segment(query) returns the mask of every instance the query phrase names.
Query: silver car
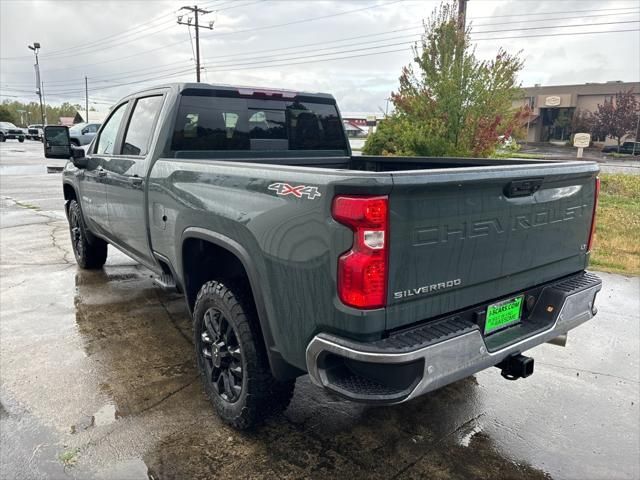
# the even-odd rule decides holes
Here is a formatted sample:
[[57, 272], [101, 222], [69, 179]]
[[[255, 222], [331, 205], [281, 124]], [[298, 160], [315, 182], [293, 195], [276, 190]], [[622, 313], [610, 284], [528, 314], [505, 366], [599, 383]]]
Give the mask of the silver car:
[[0, 122], [0, 142], [4, 142], [8, 139], [17, 139], [20, 143], [24, 142], [25, 138], [25, 132], [22, 128], [16, 127], [12, 122]]
[[70, 140], [72, 144], [77, 146], [86, 145], [90, 143], [93, 139], [98, 131], [101, 124], [97, 123], [78, 123], [69, 128], [69, 132]]

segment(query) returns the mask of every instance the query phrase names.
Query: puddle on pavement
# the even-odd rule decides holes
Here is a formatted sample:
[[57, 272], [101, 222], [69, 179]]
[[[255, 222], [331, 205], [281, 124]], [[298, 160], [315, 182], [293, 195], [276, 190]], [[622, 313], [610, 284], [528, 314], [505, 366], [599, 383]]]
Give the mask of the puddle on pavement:
[[[190, 336], [190, 319], [182, 298], [155, 289], [147, 273], [130, 266], [107, 266], [104, 272], [77, 272], [76, 277], [76, 323], [88, 358], [92, 361], [103, 392], [111, 401], [93, 414], [94, 423], [87, 426], [87, 433], [101, 424], [127, 428], [132, 422], [140, 424], [145, 437], [154, 441], [140, 443], [132, 460], [92, 471], [99, 478], [115, 478], [113, 473], [132, 468], [140, 478], [205, 478], [238, 476], [238, 472], [257, 478], [351, 476], [355, 477], [388, 478], [406, 466], [408, 475], [443, 470], [455, 477], [471, 473], [452, 470], [454, 463], [463, 463], [460, 457], [476, 454], [479, 434], [457, 433], [460, 425], [478, 416], [477, 381], [472, 377], [410, 403], [393, 407], [370, 407], [344, 401], [319, 390], [305, 377], [299, 379], [293, 402], [285, 414], [270, 420], [258, 431], [247, 433], [236, 432], [219, 421], [202, 391], [195, 367]], [[491, 458], [495, 479], [516, 475], [523, 478], [544, 478], [544, 473], [528, 467], [521, 467], [504, 457], [486, 439], [483, 444], [483, 458]], [[93, 447], [82, 453], [85, 458], [101, 457], [104, 453]], [[477, 460], [473, 467], [482, 470], [482, 460]], [[161, 424], [150, 422], [160, 413]], [[115, 421], [120, 417], [128, 419], [125, 425]], [[463, 436], [466, 446], [455, 445]], [[438, 464], [453, 456], [451, 464]], [[437, 460], [425, 460], [432, 455]]]
[[[482, 417], [506, 386], [488, 396], [498, 380], [468, 378], [406, 404], [389, 407], [363, 406], [338, 399], [312, 385], [306, 376], [300, 379], [291, 405], [284, 414], [273, 418], [255, 432], [239, 433], [220, 422], [205, 396], [197, 376], [190, 336], [190, 318], [181, 296], [168, 294], [154, 287], [148, 271], [133, 265], [107, 265], [103, 271], [76, 271], [74, 282], [75, 326], [90, 373], [86, 381], [98, 385], [93, 409], [88, 411], [80, 404], [74, 426], [65, 432], [80, 449], [78, 465], [73, 468], [79, 478], [126, 478], [206, 478], [240, 476], [264, 477], [355, 478], [388, 478], [398, 474], [403, 478], [549, 478], [545, 472], [514, 460], [505, 444], [518, 433], [503, 429], [496, 434], [495, 416]], [[517, 390], [505, 397], [517, 402]], [[527, 453], [514, 458], [529, 459]]]
[[[388, 478], [403, 470], [403, 476], [421, 478], [440, 475], [461, 478], [489, 470], [493, 478], [544, 478], [544, 473], [528, 467], [518, 466], [504, 456], [481, 433], [457, 432], [477, 416], [482, 406], [478, 398], [479, 386], [474, 378], [469, 378], [409, 403], [392, 407], [371, 407], [344, 401], [318, 389], [305, 377], [299, 379], [293, 401], [285, 413], [270, 420], [256, 432], [238, 433], [221, 422], [204, 394], [196, 371], [190, 334], [190, 319], [182, 297], [164, 292], [154, 287], [148, 271], [134, 265], [107, 265], [103, 271], [75, 271], [74, 287], [75, 326], [88, 375], [82, 382], [98, 386], [92, 394], [93, 409], [88, 411], [85, 402], [77, 400], [77, 416], [64, 431], [56, 434], [58, 446], [46, 455], [59, 468], [57, 457], [62, 449], [77, 450], [77, 464], [67, 471], [77, 478], [223, 478], [241, 475], [255, 477], [321, 477]], [[462, 435], [467, 447], [457, 444]], [[479, 457], [470, 462], [466, 457]]]

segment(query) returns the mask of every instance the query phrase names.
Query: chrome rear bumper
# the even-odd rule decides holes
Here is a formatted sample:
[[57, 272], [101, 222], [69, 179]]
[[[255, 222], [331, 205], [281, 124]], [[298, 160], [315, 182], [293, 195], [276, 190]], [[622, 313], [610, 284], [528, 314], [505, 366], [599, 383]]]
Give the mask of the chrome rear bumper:
[[[499, 363], [507, 357], [525, 351], [561, 335], [589, 320], [595, 315], [595, 296], [601, 288], [601, 280], [594, 275], [585, 272], [580, 278], [574, 277], [545, 287], [563, 295], [561, 306], [551, 325], [502, 348], [493, 349], [487, 343], [479, 327], [468, 323], [460, 327], [460, 334], [448, 334], [440, 341], [429, 340], [422, 346], [398, 352], [397, 341], [393, 348], [370, 344], [353, 342], [333, 335], [322, 333], [315, 336], [308, 345], [306, 352], [307, 368], [313, 382], [351, 400], [369, 403], [400, 403], [451, 383]], [[449, 325], [445, 325], [451, 330], [456, 330]]]

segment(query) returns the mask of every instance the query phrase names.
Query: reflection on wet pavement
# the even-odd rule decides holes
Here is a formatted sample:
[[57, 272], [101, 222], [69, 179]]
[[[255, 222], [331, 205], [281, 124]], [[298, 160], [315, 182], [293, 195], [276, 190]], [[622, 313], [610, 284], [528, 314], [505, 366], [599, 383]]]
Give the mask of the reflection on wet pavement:
[[571, 334], [567, 349], [544, 345], [531, 353], [536, 359], [536, 375], [523, 381], [506, 382], [492, 369], [405, 404], [391, 407], [362, 406], [338, 399], [312, 385], [306, 377], [299, 378], [291, 407], [254, 432], [239, 433], [220, 422], [202, 390], [194, 362], [191, 323], [183, 298], [154, 288], [148, 271], [112, 249], [104, 271], [80, 271], [73, 261], [64, 220], [55, 208], [24, 208], [14, 202], [2, 203], [3, 218], [7, 212], [12, 223], [3, 224], [0, 254], [0, 373], [0, 478], [188, 479], [232, 478], [487, 478], [639, 478], [638, 340], [636, 303], [630, 299], [640, 286], [638, 280], [606, 274], [597, 320]]

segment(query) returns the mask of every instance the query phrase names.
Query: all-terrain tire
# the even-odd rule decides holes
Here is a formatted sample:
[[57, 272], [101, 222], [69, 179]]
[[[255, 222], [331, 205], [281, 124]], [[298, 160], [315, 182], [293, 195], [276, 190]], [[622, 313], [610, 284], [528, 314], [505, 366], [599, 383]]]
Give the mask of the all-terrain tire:
[[100, 269], [106, 261], [108, 250], [108, 244], [103, 240], [94, 236], [90, 240], [84, 222], [81, 209], [79, 203], [75, 200], [71, 200], [68, 209], [68, 216], [72, 247], [74, 252], [74, 255], [79, 266], [84, 269]]
[[[194, 338], [198, 367], [207, 393], [219, 416], [227, 423], [240, 430], [248, 429], [260, 423], [270, 416], [285, 410], [289, 404], [295, 387], [295, 380], [281, 382], [276, 380], [271, 373], [265, 348], [260, 335], [257, 314], [250, 294], [239, 286], [218, 281], [209, 281], [202, 286], [197, 296], [194, 309]], [[229, 371], [241, 366], [242, 379], [230, 371], [227, 375], [230, 380], [224, 381], [224, 373], [218, 373], [218, 381], [214, 381], [216, 374], [215, 360], [226, 350], [229, 352], [234, 351], [234, 355], [227, 354]], [[224, 321], [228, 326], [226, 337], [216, 335], [215, 328], [210, 328], [215, 321], [219, 321], [219, 331], [222, 331]], [[220, 360], [219, 372], [224, 372], [224, 362]], [[225, 392], [228, 385], [232, 391], [231, 395]], [[216, 345], [223, 345], [214, 347], [216, 338], [220, 340]], [[239, 385], [242, 389], [237, 391]]]

